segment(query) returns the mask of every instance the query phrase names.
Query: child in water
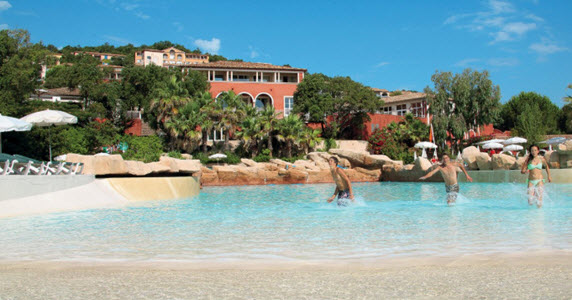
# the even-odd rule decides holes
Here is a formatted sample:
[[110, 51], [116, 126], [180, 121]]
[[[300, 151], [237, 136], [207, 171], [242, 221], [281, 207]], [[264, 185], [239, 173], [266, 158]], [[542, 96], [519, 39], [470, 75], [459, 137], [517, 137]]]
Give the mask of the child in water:
[[521, 173], [524, 174], [528, 173], [529, 175], [527, 180], [528, 190], [528, 201], [529, 205], [533, 205], [535, 198], [536, 200], [537, 208], [541, 208], [543, 203], [542, 194], [545, 180], [544, 180], [542, 172], [542, 166], [544, 165], [546, 168], [548, 182], [552, 181], [549, 167], [543, 156], [539, 156], [539, 147], [536, 145], [531, 145], [529, 148], [529, 154], [526, 159], [521, 169]]
[[457, 168], [461, 168], [467, 179], [467, 181], [472, 182], [472, 178], [468, 174], [466, 170], [463, 165], [459, 163], [450, 161], [449, 155], [444, 154], [442, 157], [442, 163], [438, 166], [425, 175], [419, 178], [420, 180], [424, 180], [430, 177], [438, 171], [440, 171], [445, 183], [446, 190], [447, 194], [447, 204], [451, 204], [456, 201], [457, 195], [460, 189], [457, 180]]
[[349, 205], [348, 199], [354, 202], [354, 197], [352, 188], [351, 183], [348, 177], [342, 169], [338, 165], [338, 158], [333, 156], [328, 159], [328, 161], [333, 179], [336, 185], [336, 188], [333, 196], [328, 199], [327, 202], [331, 203], [337, 195], [338, 199], [337, 202], [338, 206], [345, 206]]

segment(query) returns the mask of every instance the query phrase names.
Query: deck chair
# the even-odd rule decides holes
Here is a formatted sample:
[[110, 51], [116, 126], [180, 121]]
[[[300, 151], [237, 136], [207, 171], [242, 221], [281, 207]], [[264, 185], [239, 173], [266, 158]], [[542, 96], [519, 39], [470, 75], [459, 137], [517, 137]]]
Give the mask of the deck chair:
[[8, 154], [0, 153], [0, 175], [9, 175], [14, 173], [14, 168], [13, 170], [14, 165], [18, 162], [13, 156]]
[[47, 171], [46, 165], [43, 161], [40, 165], [36, 164], [31, 161], [26, 162], [28, 163], [17, 163], [14, 170], [15, 174], [22, 175], [45, 175]]

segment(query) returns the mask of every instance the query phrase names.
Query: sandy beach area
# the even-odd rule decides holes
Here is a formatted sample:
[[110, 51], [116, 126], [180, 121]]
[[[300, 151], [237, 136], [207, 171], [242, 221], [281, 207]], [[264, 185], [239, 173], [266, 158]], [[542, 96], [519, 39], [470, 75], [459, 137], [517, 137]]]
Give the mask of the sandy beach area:
[[238, 264], [230, 263], [211, 264], [197, 263], [71, 263], [55, 262], [5, 262], [0, 264], [0, 299], [384, 299], [499, 299], [572, 299], [572, 255], [568, 253], [542, 253], [537, 254], [475, 256], [456, 258], [404, 259], [394, 259], [369, 263], [271, 264], [251, 262]]

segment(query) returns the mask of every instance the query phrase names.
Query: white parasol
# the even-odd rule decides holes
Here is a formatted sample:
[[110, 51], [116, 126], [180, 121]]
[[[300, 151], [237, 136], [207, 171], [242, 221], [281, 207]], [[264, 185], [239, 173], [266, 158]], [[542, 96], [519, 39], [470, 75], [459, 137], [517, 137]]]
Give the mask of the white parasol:
[[551, 152], [552, 148], [552, 145], [556, 145], [561, 144], [565, 142], [566, 142], [566, 138], [562, 137], [555, 137], [541, 142], [539, 143], [543, 144], [547, 144], [549, 145], [549, 149]]
[[[54, 125], [61, 125], [74, 124], [78, 122], [77, 117], [65, 112], [56, 110], [50, 110], [45, 110], [33, 113], [21, 118], [21, 120], [31, 123], [37, 126], [44, 127]], [[51, 135], [49, 138], [49, 153], [50, 161], [52, 160], [51, 141]]]
[[509, 145], [504, 147], [503, 150], [504, 151], [519, 151], [525, 149], [522, 146], [513, 144], [514, 145]]
[[513, 137], [508, 139], [503, 142], [505, 145], [516, 144], [522, 144], [527, 142], [527, 139], [519, 137]]
[[483, 145], [482, 146], [483, 149], [501, 149], [505, 146], [503, 144], [492, 142], [494, 143], [487, 143]]
[[433, 149], [437, 148], [437, 145], [431, 142], [425, 141], [421, 141], [423, 142], [419, 142], [414, 145], [415, 148], [420, 148], [424, 149], [428, 148]]
[[506, 140], [500, 139], [490, 139], [492, 140], [482, 141], [475, 144], [479, 145], [483, 145], [489, 143], [502, 143]]
[[16, 118], [5, 116], [4, 116], [0, 114], [0, 153], [2, 153], [2, 147], [1, 134], [2, 132], [17, 131], [28, 131], [32, 129], [33, 124], [26, 122]]

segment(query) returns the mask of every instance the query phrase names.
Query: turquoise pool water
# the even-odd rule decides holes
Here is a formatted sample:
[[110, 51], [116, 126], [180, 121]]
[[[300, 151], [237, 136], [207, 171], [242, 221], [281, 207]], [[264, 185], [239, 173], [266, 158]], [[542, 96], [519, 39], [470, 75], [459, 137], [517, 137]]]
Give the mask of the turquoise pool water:
[[141, 202], [119, 209], [100, 209], [26, 217], [0, 219], [0, 261], [41, 260], [74, 261], [240, 261], [249, 260], [290, 261], [365, 260], [398, 257], [454, 256], [469, 254], [509, 253], [542, 250], [572, 250], [572, 184], [549, 184], [546, 189], [545, 205], [541, 210], [527, 205], [525, 186], [521, 184], [466, 183], [461, 185], [461, 195], [456, 206], [446, 206], [443, 183], [354, 183], [358, 204], [345, 208], [324, 202], [333, 192], [333, 184], [224, 187], [206, 187], [199, 196], [190, 199]]

